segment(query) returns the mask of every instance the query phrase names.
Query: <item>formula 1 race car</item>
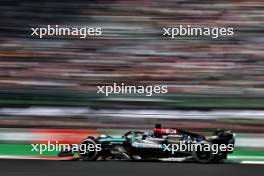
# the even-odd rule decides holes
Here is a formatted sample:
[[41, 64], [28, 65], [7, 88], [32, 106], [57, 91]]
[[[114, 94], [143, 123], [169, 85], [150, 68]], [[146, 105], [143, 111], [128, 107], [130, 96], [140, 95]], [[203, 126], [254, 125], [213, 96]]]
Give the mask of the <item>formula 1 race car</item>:
[[[161, 160], [173, 158], [180, 158], [186, 160], [196, 161], [200, 163], [218, 163], [226, 159], [228, 153], [232, 153], [235, 141], [234, 136], [230, 131], [220, 130], [215, 131], [213, 136], [209, 137], [185, 131], [179, 129], [163, 128], [157, 124], [153, 131], [154, 132], [129, 131], [121, 137], [114, 137], [106, 135], [101, 135], [96, 138], [90, 136], [80, 142], [80, 146], [92, 146], [94, 149], [98, 147], [99, 150], [88, 150], [85, 152], [78, 152], [80, 159], [85, 161], [108, 160]], [[74, 155], [73, 150], [65, 150], [59, 153], [60, 157]]]

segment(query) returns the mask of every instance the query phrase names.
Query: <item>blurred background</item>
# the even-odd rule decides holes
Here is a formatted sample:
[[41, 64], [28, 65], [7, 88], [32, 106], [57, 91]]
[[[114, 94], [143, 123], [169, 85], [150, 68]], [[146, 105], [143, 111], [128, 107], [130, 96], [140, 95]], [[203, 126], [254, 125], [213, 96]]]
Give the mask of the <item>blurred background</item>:
[[[180, 128], [208, 135], [218, 128], [230, 129], [237, 134], [236, 151], [233, 158], [250, 155], [258, 159], [264, 159], [264, 100], [264, 2], [260, 0], [142, 0], [108, 0], [104, 1], [90, 0], [52, 0], [38, 1], [2, 0], [0, 7], [0, 125], [1, 155], [17, 154], [24, 144], [45, 139], [76, 140], [91, 132], [95, 134], [106, 132], [114, 135], [118, 135], [129, 129], [151, 130], [156, 122], [166, 127]], [[229, 37], [220, 37], [216, 39], [200, 36], [184, 38], [178, 38], [173, 40], [163, 37], [163, 27], [176, 27], [180, 25], [188, 25], [200, 27], [234, 27], [235, 36]], [[86, 27], [94, 26], [102, 28], [103, 33], [101, 37], [83, 39], [69, 36], [47, 36], [42, 39], [32, 37], [30, 28], [41, 27], [57, 24], [63, 26]], [[168, 93], [148, 97], [140, 95], [131, 95], [117, 94], [106, 97], [102, 94], [97, 94], [97, 86], [106, 85], [115, 83], [130, 85], [168, 85]], [[19, 155], [33, 155], [28, 152]]]

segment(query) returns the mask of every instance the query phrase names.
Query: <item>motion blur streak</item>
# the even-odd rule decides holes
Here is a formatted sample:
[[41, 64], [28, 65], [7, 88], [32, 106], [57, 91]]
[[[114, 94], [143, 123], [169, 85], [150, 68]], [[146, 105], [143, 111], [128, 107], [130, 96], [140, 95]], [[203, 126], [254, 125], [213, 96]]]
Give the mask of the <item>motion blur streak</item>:
[[[152, 128], [154, 123], [161, 123], [167, 127], [184, 128], [205, 133], [210, 132], [217, 128], [228, 128], [239, 134], [242, 147], [257, 147], [259, 151], [263, 151], [262, 144], [255, 142], [263, 139], [264, 111], [264, 38], [263, 34], [264, 26], [264, 0], [258, 0], [150, 0], [133, 1], [127, 0], [88, 1], [84, 0], [56, 0], [36, 1], [2, 0], [0, 6], [0, 107], [0, 127], [4, 128], [2, 140], [11, 142], [5, 136], [11, 134], [18, 137], [20, 133], [19, 128], [66, 128], [105, 129], [109, 132], [113, 129], [141, 129]], [[215, 39], [202, 36], [178, 37], [173, 40], [166, 38], [162, 35], [164, 27], [176, 27], [180, 25], [188, 25], [199, 27], [219, 27], [234, 28], [234, 35]], [[81, 39], [75, 36], [47, 36], [41, 39], [31, 36], [31, 28], [38, 28], [48, 25], [56, 25], [81, 28], [90, 26], [102, 28], [102, 35], [91, 38]], [[121, 95], [105, 96], [97, 93], [97, 86], [110, 85], [114, 82], [118, 84], [153, 86], [168, 85], [168, 93], [149, 97], [138, 95]], [[24, 143], [19, 138], [15, 138], [19, 142]], [[248, 138], [254, 139], [249, 143]]]

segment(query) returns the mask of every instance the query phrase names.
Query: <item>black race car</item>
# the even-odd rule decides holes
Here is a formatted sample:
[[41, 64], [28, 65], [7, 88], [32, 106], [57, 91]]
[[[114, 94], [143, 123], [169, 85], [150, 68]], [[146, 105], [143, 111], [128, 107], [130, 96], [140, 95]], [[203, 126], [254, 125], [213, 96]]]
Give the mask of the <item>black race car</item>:
[[[215, 131], [213, 136], [209, 137], [185, 131], [179, 129], [163, 128], [157, 124], [153, 131], [154, 132], [131, 131], [127, 132], [121, 137], [114, 137], [106, 135], [102, 135], [96, 138], [90, 136], [80, 142], [78, 151], [80, 158], [85, 161], [107, 160], [111, 159], [120, 160], [167, 160], [171, 159], [190, 160], [196, 161], [202, 163], [212, 163], [210, 162], [218, 163], [227, 158], [227, 154], [233, 152], [235, 137], [230, 131], [220, 130]], [[62, 157], [65, 156], [74, 155], [73, 149], [61, 151], [58, 155]]]

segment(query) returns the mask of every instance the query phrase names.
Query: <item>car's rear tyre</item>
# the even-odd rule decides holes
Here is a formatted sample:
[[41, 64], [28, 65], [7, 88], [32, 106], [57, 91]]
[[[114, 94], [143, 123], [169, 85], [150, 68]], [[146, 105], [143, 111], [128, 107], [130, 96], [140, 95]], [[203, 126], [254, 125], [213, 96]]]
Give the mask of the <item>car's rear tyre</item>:
[[[99, 152], [96, 149], [96, 143], [93, 139], [89, 138], [87, 138], [80, 142], [79, 151], [78, 153], [80, 157], [83, 161], [93, 161], [97, 160], [99, 156]], [[92, 145], [94, 146], [94, 150], [86, 150], [89, 149], [88, 145]]]
[[224, 159], [222, 155], [215, 155], [215, 156], [211, 162], [212, 163], [223, 163], [224, 161]]
[[[206, 151], [205, 152], [204, 148], [201, 150], [192, 151], [194, 152], [192, 153], [193, 157], [195, 160], [196, 161], [200, 163], [209, 163], [213, 162], [213, 161], [216, 156], [215, 153], [214, 155], [212, 150]], [[204, 143], [201, 143], [201, 145], [206, 144], [206, 145], [210, 145], [211, 147], [211, 143], [206, 142], [202, 142]]]

